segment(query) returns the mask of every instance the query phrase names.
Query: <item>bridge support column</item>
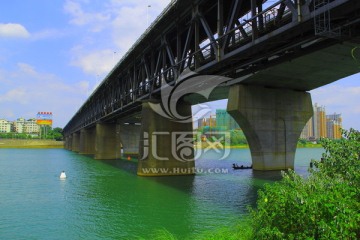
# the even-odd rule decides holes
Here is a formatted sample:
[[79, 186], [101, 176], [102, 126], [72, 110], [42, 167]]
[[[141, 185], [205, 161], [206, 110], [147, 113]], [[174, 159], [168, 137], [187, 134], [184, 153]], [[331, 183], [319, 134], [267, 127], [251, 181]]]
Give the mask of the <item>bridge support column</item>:
[[77, 152], [79, 152], [80, 135], [80, 134], [76, 132], [72, 134], [72, 151]]
[[97, 159], [115, 159], [120, 158], [120, 147], [119, 138], [117, 137], [116, 124], [114, 123], [98, 123], [96, 126], [95, 150], [95, 154], [94, 158]]
[[66, 137], [64, 137], [64, 149], [68, 150], [69, 148], [69, 139], [66, 135]]
[[311, 97], [309, 93], [280, 89], [271, 89], [262, 87], [252, 86], [235, 85], [230, 88], [227, 110], [230, 115], [236, 120], [242, 129], [246, 137], [250, 147], [253, 165], [253, 169], [258, 170], [280, 170], [294, 168], [294, 158], [298, 139], [302, 130], [307, 122], [313, 114]]
[[[137, 173], [140, 176], [155, 176], [178, 175], [190, 175], [195, 173], [194, 151], [193, 144], [193, 135], [192, 122], [186, 123], [179, 122], [161, 116], [152, 110], [149, 102], [143, 102], [142, 107], [142, 123], [141, 127], [140, 156]], [[183, 116], [191, 116], [191, 105], [181, 104], [177, 110]]]
[[141, 131], [141, 125], [130, 124], [126, 124], [122, 123], [118, 125], [120, 135], [120, 139], [122, 147], [122, 157], [133, 156], [139, 157], [139, 146]]
[[87, 154], [92, 155], [90, 154], [95, 154], [95, 128], [91, 128], [93, 129], [81, 129], [80, 134], [80, 142], [79, 153], [82, 154]]
[[72, 135], [68, 135], [67, 138], [67, 149], [71, 151], [72, 151]]

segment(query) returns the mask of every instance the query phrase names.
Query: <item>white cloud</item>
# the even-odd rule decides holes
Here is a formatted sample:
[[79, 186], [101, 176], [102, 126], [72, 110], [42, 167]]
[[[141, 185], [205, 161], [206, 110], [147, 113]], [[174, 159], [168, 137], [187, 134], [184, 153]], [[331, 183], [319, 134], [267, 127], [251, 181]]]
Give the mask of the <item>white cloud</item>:
[[72, 18], [71, 17], [70, 23], [78, 26], [83, 26], [88, 25], [90, 26], [89, 30], [93, 32], [100, 32], [106, 24], [106, 22], [110, 20], [110, 14], [106, 12], [98, 12], [100, 11], [88, 12], [84, 11], [81, 2], [84, 3], [89, 3], [87, 2], [81, 1], [67, 0], [64, 6], [64, 8], [65, 12], [69, 14]]
[[0, 118], [12, 116], [30, 118], [36, 117], [36, 113], [39, 111], [50, 111], [54, 112], [55, 126], [63, 127], [86, 99], [89, 92], [89, 83], [83, 80], [73, 81], [67, 85], [64, 80], [52, 74], [37, 71], [34, 67], [26, 63], [18, 63], [17, 68], [12, 71], [0, 70], [4, 77], [12, 80], [2, 84], [0, 91]]
[[25, 27], [20, 24], [13, 23], [9, 23], [3, 24], [5, 23], [0, 23], [0, 37], [13, 38], [27, 38], [31, 35], [30, 34], [26, 29]]
[[[321, 105], [325, 106], [327, 114], [337, 113], [341, 113], [343, 118], [343, 126], [346, 130], [352, 127], [360, 130], [360, 121], [359, 123], [360, 115], [360, 88], [358, 84], [348, 85], [342, 82], [344, 80], [340, 80], [337, 82], [311, 91], [312, 99], [314, 104], [317, 103]], [[356, 80], [357, 76], [355, 75], [351, 77]]]
[[45, 30], [40, 30], [42, 31], [32, 33], [31, 38], [31, 40], [35, 40], [52, 39], [58, 39], [63, 37], [67, 35], [68, 34], [66, 30], [52, 29], [43, 29]]
[[37, 74], [35, 70], [31, 65], [24, 63], [19, 63], [17, 64], [19, 69], [22, 73], [24, 73], [28, 75], [35, 75]]
[[77, 85], [79, 89], [80, 92], [84, 94], [89, 95], [90, 93], [90, 83], [87, 81], [81, 81], [77, 83]]
[[121, 54], [121, 55], [125, 54], [128, 50], [142, 34], [152, 22], [163, 10], [170, 2], [169, 0], [145, 1], [133, 1], [131, 5], [123, 5], [121, 0], [113, 0], [113, 13], [115, 17], [111, 24], [112, 30], [112, 39], [115, 45]]
[[3, 102], [16, 102], [22, 104], [24, 104], [28, 102], [28, 98], [26, 96], [26, 92], [24, 88], [20, 87], [18, 88], [12, 89], [8, 91], [4, 94], [0, 96], [0, 103]]
[[[71, 16], [70, 23], [78, 27], [78, 31], [84, 32], [84, 38], [71, 51], [72, 59], [71, 64], [81, 68], [85, 73], [100, 76], [106, 76], [115, 64], [128, 50], [147, 28], [147, 17], [150, 23], [159, 14], [171, 0], [156, 0], [148, 1], [138, 0], [130, 1], [114, 0], [94, 3], [90, 1], [78, 0], [67, 0], [64, 6], [65, 12]], [[147, 5], [151, 5], [150, 9]]]
[[107, 49], [99, 50], [90, 52], [86, 52], [82, 47], [77, 47], [72, 50], [73, 56], [72, 65], [80, 67], [85, 73], [99, 76], [103, 76], [110, 72], [110, 71], [115, 65], [114, 51]]

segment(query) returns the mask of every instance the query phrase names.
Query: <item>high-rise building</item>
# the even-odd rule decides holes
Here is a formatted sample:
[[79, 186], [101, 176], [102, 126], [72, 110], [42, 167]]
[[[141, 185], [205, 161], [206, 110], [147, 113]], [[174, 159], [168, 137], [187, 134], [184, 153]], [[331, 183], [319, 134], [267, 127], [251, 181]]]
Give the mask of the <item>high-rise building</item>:
[[212, 115], [211, 114], [209, 118], [206, 118], [206, 126], [212, 127], [216, 127], [216, 116]]
[[341, 134], [342, 122], [341, 114], [339, 114], [333, 113], [335, 114], [327, 115], [326, 114], [327, 122], [327, 137], [330, 138], [335, 139], [339, 139], [341, 138]]
[[303, 130], [299, 138], [308, 139], [320, 139], [321, 137], [325, 137], [333, 139], [337, 139], [341, 138], [341, 133], [342, 121], [341, 114], [337, 114], [335, 113], [330, 115], [326, 115], [325, 108], [324, 106], [318, 106], [316, 103], [314, 106], [314, 114], [312, 118], [308, 121]]
[[206, 118], [202, 118], [198, 119], [197, 126], [198, 128], [205, 127], [215, 127], [216, 125], [216, 116], [214, 115], [210, 115], [210, 116]]
[[311, 117], [308, 122], [306, 124], [302, 132], [301, 133], [300, 138], [303, 139], [309, 139], [313, 138], [314, 134], [312, 133], [314, 132], [313, 127], [313, 120]]
[[200, 118], [199, 120], [198, 118], [197, 124], [197, 128], [200, 128], [204, 126], [206, 124], [204, 123], [205, 119], [204, 118]]
[[323, 106], [319, 106], [315, 103], [314, 107], [313, 124], [313, 135], [315, 138], [316, 139], [327, 137], [326, 119], [325, 107]]
[[225, 109], [216, 109], [216, 126], [219, 127], [225, 127], [226, 130], [238, 129], [240, 128], [236, 121], [231, 117]]

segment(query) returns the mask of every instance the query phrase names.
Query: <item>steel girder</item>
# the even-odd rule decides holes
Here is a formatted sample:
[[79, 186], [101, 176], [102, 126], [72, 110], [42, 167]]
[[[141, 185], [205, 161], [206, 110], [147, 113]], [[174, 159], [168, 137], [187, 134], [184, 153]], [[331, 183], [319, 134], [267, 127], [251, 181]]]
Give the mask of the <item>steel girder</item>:
[[[272, 57], [280, 58], [299, 49], [299, 45], [307, 41], [313, 41], [316, 37], [313, 32], [312, 16], [317, 13], [313, 12], [313, 0], [280, 0], [272, 4], [262, 0], [178, 0], [171, 3], [112, 70], [64, 128], [64, 135], [68, 135], [83, 128], [91, 126], [100, 121], [107, 121], [116, 117], [120, 117], [138, 107], [140, 100], [156, 98], [163, 87], [169, 85], [176, 84], [177, 77], [187, 68], [200, 73], [237, 77], [265, 66]], [[353, 0], [332, 0], [327, 7], [334, 7]]]

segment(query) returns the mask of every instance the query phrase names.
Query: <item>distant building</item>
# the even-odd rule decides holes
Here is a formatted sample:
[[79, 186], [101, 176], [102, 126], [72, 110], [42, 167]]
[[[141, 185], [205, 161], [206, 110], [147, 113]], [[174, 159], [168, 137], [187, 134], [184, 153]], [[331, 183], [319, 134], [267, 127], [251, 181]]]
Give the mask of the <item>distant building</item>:
[[311, 117], [308, 122], [306, 124], [302, 132], [301, 133], [300, 138], [303, 139], [308, 139], [308, 140], [314, 137], [313, 123], [313, 119]]
[[206, 118], [200, 118], [198, 121], [198, 128], [205, 127], [207, 125], [206, 122]]
[[205, 118], [200, 118], [199, 120], [198, 118], [197, 128], [199, 128], [203, 127], [206, 123], [206, 122]]
[[308, 121], [303, 130], [300, 136], [300, 138], [311, 140], [317, 140], [323, 137], [333, 139], [337, 139], [341, 138], [341, 134], [342, 122], [341, 114], [337, 114], [335, 113], [330, 115], [326, 115], [325, 108], [324, 106], [318, 106], [316, 103], [314, 106], [314, 114], [312, 118]]
[[209, 118], [206, 118], [206, 126], [212, 127], [216, 127], [216, 123], [217, 119], [216, 121], [216, 116], [212, 115], [211, 114]]
[[316, 139], [327, 137], [326, 118], [325, 107], [323, 106], [319, 106], [315, 103], [314, 107], [313, 124], [313, 135], [315, 138]]
[[205, 127], [215, 127], [216, 125], [216, 116], [212, 115], [210, 117], [206, 118], [200, 118], [198, 121], [198, 128]]
[[341, 114], [339, 114], [333, 113], [335, 114], [327, 115], [326, 114], [327, 121], [327, 125], [326, 123], [327, 129], [327, 137], [329, 138], [336, 139], [340, 139], [341, 137], [342, 119]]
[[216, 126], [219, 127], [225, 127], [226, 130], [238, 129], [240, 128], [236, 121], [231, 117], [225, 109], [216, 109]]
[[12, 123], [12, 132], [19, 133], [24, 133], [24, 131], [25, 119], [23, 118], [18, 118], [17, 120]]
[[11, 123], [8, 121], [4, 119], [0, 119], [0, 133], [10, 133], [11, 131]]
[[24, 128], [24, 133], [31, 134], [38, 134], [40, 131], [40, 127], [37, 123], [35, 118], [31, 118], [33, 119], [27, 119], [29, 120], [25, 121]]
[[16, 121], [12, 122], [11, 132], [19, 133], [32, 134], [39, 134], [40, 132], [40, 126], [36, 123], [36, 119], [34, 118], [26, 120], [27, 119], [22, 118], [18, 118]]

